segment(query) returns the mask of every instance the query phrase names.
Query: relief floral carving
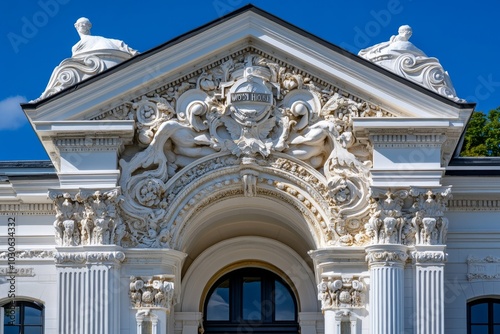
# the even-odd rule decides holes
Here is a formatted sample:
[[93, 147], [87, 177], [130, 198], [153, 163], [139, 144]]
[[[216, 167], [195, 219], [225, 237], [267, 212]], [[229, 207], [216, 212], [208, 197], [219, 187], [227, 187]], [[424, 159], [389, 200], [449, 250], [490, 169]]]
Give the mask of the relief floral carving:
[[123, 234], [116, 234], [120, 232], [121, 218], [118, 212], [119, 190], [115, 189], [104, 191], [84, 189], [79, 191], [74, 197], [68, 193], [57, 191], [50, 191], [49, 196], [54, 202], [56, 210], [56, 219], [54, 223], [56, 243], [61, 246], [98, 245], [114, 244], [121, 241], [117, 239], [123, 238]]
[[[180, 80], [174, 82], [125, 104], [129, 107], [117, 108], [103, 117], [135, 119], [137, 124], [136, 142], [145, 149], [127, 148], [120, 161], [121, 176], [120, 183], [123, 193], [120, 205], [125, 223], [119, 233], [126, 234], [121, 245], [127, 247], [161, 247], [170, 245], [170, 239], [177, 229], [170, 217], [174, 214], [172, 204], [196, 181], [211, 173], [253, 165], [250, 169], [277, 174], [272, 168], [276, 158], [292, 161], [293, 169], [309, 169], [307, 176], [317, 173], [318, 205], [322, 207], [321, 221], [325, 240], [332, 245], [365, 245], [369, 239], [361, 232], [368, 219], [371, 148], [368, 143], [359, 141], [352, 133], [352, 119], [356, 117], [389, 117], [387, 112], [310, 76], [256, 50], [249, 49], [237, 53]], [[257, 178], [251, 173], [240, 173], [240, 183], [246, 197], [258, 196], [260, 186]], [[298, 172], [290, 170], [288, 176], [301, 177]]]
[[421, 245], [441, 245], [446, 243], [446, 238], [448, 227], [448, 219], [444, 215], [446, 208], [447, 201], [451, 198], [451, 187], [440, 189], [424, 189], [414, 188], [410, 189], [410, 194], [414, 200], [412, 207], [410, 211], [414, 212], [414, 216], [412, 222], [416, 232], [416, 244]]
[[318, 286], [318, 300], [320, 300], [322, 305], [322, 310], [344, 308], [354, 308], [363, 307], [365, 302], [365, 295], [366, 289], [365, 285], [359, 277], [347, 276], [343, 277], [339, 275], [339, 276], [323, 278], [322, 282]]
[[173, 304], [174, 290], [174, 283], [169, 280], [172, 278], [162, 275], [156, 275], [158, 276], [146, 277], [147, 278], [131, 276], [130, 281], [129, 294], [132, 308], [161, 308], [166, 309], [168, 313], [169, 313]]

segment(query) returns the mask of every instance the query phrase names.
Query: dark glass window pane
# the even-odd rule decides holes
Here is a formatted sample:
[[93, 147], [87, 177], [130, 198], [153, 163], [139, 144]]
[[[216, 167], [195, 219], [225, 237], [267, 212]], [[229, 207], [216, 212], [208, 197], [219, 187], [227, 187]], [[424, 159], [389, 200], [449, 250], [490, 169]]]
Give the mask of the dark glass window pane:
[[470, 313], [471, 324], [487, 324], [488, 322], [488, 304], [486, 303], [480, 303], [482, 304], [478, 304], [471, 306]]
[[4, 329], [4, 333], [7, 334], [20, 334], [20, 330], [19, 326], [5, 326]]
[[494, 328], [494, 334], [500, 334], [500, 325], [495, 325]]
[[493, 322], [497, 324], [500, 324], [500, 303], [496, 302], [493, 305]]
[[295, 307], [292, 296], [287, 288], [280, 282], [276, 280], [274, 288], [275, 293], [274, 297], [275, 309], [275, 321], [295, 321]]
[[20, 324], [21, 319], [20, 318], [20, 308], [21, 307], [17, 306], [13, 309], [12, 304], [7, 304], [9, 305], [4, 306], [4, 324]]
[[488, 334], [488, 326], [486, 325], [475, 325], [471, 326], [471, 334]]
[[242, 301], [243, 308], [243, 319], [245, 320], [258, 321], [262, 320], [261, 303], [262, 305], [261, 294], [261, 283], [260, 278], [252, 277], [243, 277], [243, 303]]
[[230, 317], [229, 308], [229, 280], [226, 280], [219, 285], [213, 292], [208, 302], [207, 307], [207, 320], [229, 321], [229, 315]]
[[24, 324], [27, 325], [42, 325], [42, 311], [36, 308], [28, 306], [25, 306], [24, 320]]
[[42, 328], [38, 326], [27, 326], [23, 328], [25, 329], [24, 330], [23, 334], [43, 334], [42, 332]]

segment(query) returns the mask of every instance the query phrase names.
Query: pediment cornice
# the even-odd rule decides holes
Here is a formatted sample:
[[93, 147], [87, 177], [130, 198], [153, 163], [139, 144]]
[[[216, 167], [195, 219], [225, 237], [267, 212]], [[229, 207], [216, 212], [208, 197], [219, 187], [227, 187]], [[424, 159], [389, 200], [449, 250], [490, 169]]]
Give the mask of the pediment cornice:
[[[151, 50], [79, 84], [44, 101], [34, 104], [22, 105], [32, 121], [74, 120], [93, 119], [104, 113], [120, 107], [124, 101], [130, 101], [172, 82], [221, 61], [231, 54], [252, 47], [285, 62], [289, 66], [301, 69], [309, 75], [325, 81], [343, 91], [399, 116], [416, 117], [448, 117], [466, 119], [474, 105], [456, 103], [425, 89], [394, 74], [305, 32], [283, 21], [271, 19], [270, 15], [255, 8], [250, 7], [224, 19], [208, 25], [198, 30], [179, 37], [155, 49]], [[468, 110], [465, 114], [462, 109]]]

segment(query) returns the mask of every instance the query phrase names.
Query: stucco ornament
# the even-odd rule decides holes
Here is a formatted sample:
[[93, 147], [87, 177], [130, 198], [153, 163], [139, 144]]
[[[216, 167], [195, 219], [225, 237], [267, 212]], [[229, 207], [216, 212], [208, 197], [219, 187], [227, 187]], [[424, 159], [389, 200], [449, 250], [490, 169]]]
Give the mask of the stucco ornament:
[[323, 311], [328, 309], [351, 308], [357, 308], [364, 307], [366, 298], [365, 294], [366, 288], [361, 277], [357, 276], [345, 276], [337, 275], [339, 276], [324, 277], [318, 287], [318, 298], [321, 302], [321, 307]]
[[49, 192], [49, 197], [54, 201], [56, 212], [56, 219], [54, 223], [56, 244], [62, 246], [99, 245], [115, 244], [125, 236], [126, 232], [122, 225], [119, 213], [118, 214], [119, 189], [115, 189], [104, 191], [86, 189], [82, 189], [75, 195], [55, 190]]
[[91, 35], [90, 30], [92, 25], [89, 19], [82, 17], [76, 21], [74, 25], [80, 37], [80, 41], [75, 44], [72, 48], [72, 54], [71, 58], [65, 59], [54, 69], [47, 86], [45, 90], [40, 97], [33, 102], [46, 98], [58, 92], [79, 82], [116, 65], [138, 54], [138, 51], [132, 49], [122, 41], [98, 36]]
[[225, 196], [263, 196], [273, 189], [292, 201], [313, 220], [325, 244], [362, 245], [368, 241], [362, 232], [364, 224], [368, 219], [368, 187], [370, 175], [371, 147], [355, 138], [352, 133], [352, 117], [381, 117], [389, 115], [379, 108], [358, 99], [285, 64], [249, 50], [235, 54], [162, 88], [128, 102], [102, 116], [111, 119], [135, 119], [137, 130], [134, 147], [126, 147], [120, 162], [121, 173], [120, 184], [123, 191], [121, 206], [128, 238], [122, 245], [128, 247], [176, 247], [171, 242], [174, 236], [177, 241], [189, 217], [208, 201]]
[[408, 220], [403, 211], [404, 201], [408, 196], [408, 190], [385, 190], [372, 188], [371, 209], [371, 216], [368, 222], [365, 226], [367, 235], [371, 238], [371, 244], [406, 244], [408, 240], [416, 233], [410, 227]]
[[428, 57], [425, 53], [413, 45], [409, 40], [412, 34], [411, 26], [403, 25], [398, 29], [398, 35], [392, 36], [389, 41], [383, 42], [359, 51], [358, 55], [399, 75], [403, 77], [411, 80], [439, 94], [456, 101], [465, 101], [458, 98], [448, 73], [442, 67], [438, 59], [432, 57]]
[[410, 188], [410, 195], [414, 198], [414, 202], [410, 211], [414, 212], [414, 216], [411, 221], [416, 231], [416, 244], [421, 245], [445, 245], [448, 227], [448, 219], [443, 215], [446, 209], [446, 205], [451, 196], [451, 187], [440, 189], [430, 189]]
[[171, 277], [164, 275], [155, 275], [157, 276], [145, 277], [136, 277], [134, 276], [130, 277], [129, 294], [132, 308], [160, 308], [165, 309], [167, 313], [169, 313], [173, 304], [174, 294], [174, 283], [170, 281]]

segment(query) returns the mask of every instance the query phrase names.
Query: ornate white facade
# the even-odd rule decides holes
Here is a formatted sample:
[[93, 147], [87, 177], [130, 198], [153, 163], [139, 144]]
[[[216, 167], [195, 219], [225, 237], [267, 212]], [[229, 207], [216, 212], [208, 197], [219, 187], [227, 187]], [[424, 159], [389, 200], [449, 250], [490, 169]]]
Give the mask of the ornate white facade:
[[[98, 60], [81, 66], [87, 77], [73, 72], [79, 88], [67, 90], [61, 68], [55, 70], [49, 86], [38, 101], [22, 105], [51, 159], [51, 163], [0, 163], [3, 182], [0, 200], [2, 220], [1, 244], [16, 244], [0, 252], [1, 297], [9, 294], [8, 278], [15, 275], [15, 294], [18, 301], [34, 301], [43, 305], [45, 333], [120, 333], [195, 334], [211, 331], [207, 300], [219, 280], [239, 268], [262, 268], [272, 273], [288, 286], [296, 302], [295, 322], [303, 334], [386, 333], [467, 333], [467, 304], [476, 298], [495, 296], [500, 290], [498, 230], [500, 163], [453, 157], [474, 106], [458, 99], [446, 73], [436, 59], [420, 54], [406, 55], [426, 67], [412, 79], [386, 65], [395, 59], [373, 54], [403, 52], [389, 42], [361, 52], [363, 58], [349, 54], [250, 5], [191, 34], [139, 55], [130, 53], [121, 64], [101, 68], [96, 75], [86, 70], [118, 50], [94, 50], [90, 55]], [[426, 75], [435, 75], [437, 67], [444, 80], [427, 85]], [[7, 234], [8, 222], [15, 222], [14, 235]], [[78, 60], [71, 58], [60, 65], [66, 67]]]

